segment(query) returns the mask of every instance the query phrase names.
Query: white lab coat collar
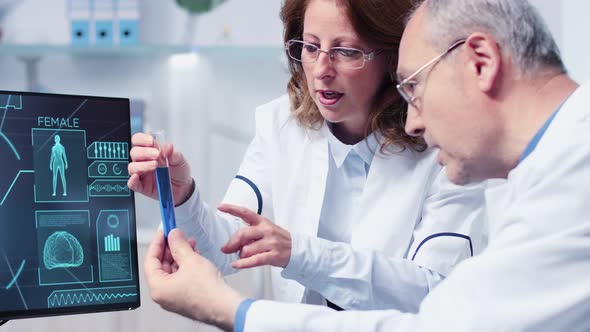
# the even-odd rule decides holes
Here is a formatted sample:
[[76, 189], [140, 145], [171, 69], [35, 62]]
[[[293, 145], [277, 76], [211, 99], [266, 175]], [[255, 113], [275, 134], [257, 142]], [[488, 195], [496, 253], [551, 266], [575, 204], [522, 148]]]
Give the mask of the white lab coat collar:
[[353, 148], [357, 154], [361, 157], [368, 167], [370, 167], [372, 161], [376, 150], [378, 149], [380, 144], [379, 140], [374, 132], [369, 135], [368, 137], [354, 145], [343, 144], [338, 138], [336, 138], [329, 127], [325, 122], [321, 129], [323, 135], [327, 138], [330, 149], [330, 153], [337, 167], [339, 169], [350, 152]]
[[[558, 147], [562, 145], [563, 136], [563, 132], [570, 128], [574, 124], [582, 121], [589, 116], [587, 112], [576, 111], [580, 109], [585, 109], [585, 105], [590, 104], [590, 81], [588, 83], [581, 85], [568, 96], [565, 99], [556, 111], [559, 110], [541, 138], [538, 143], [537, 148], [531, 152], [531, 157], [537, 149], [543, 150], [543, 147]], [[518, 173], [520, 169], [527, 169], [526, 165], [532, 162], [528, 160], [533, 158], [527, 158], [520, 163], [513, 169], [509, 172], [508, 179], [515, 175], [512, 173]]]

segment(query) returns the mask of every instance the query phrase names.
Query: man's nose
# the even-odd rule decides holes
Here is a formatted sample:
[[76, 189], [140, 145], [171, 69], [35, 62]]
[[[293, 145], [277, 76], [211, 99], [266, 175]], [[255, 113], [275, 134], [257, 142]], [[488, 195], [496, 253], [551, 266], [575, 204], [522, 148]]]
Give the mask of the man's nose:
[[406, 117], [405, 131], [408, 135], [416, 137], [423, 136], [426, 128], [425, 127], [422, 119], [417, 110], [412, 105], [408, 105], [407, 118]]

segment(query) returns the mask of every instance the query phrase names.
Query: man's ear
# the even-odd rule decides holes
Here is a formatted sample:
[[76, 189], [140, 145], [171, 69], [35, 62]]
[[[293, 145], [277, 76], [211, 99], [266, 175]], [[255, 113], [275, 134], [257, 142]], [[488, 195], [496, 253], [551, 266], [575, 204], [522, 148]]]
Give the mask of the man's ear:
[[466, 52], [468, 59], [469, 68], [472, 72], [479, 88], [484, 92], [490, 92], [496, 88], [501, 74], [502, 59], [501, 52], [498, 45], [492, 36], [486, 33], [477, 32], [470, 35], [466, 40]]

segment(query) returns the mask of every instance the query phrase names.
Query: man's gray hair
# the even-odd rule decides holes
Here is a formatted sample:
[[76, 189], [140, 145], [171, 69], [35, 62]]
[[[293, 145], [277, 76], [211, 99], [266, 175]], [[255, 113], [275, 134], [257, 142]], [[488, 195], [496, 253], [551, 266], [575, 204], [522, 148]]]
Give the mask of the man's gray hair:
[[423, 4], [425, 11], [425, 19], [427, 31], [431, 44], [442, 51], [458, 40], [465, 38], [476, 31], [489, 33], [496, 39], [504, 55], [511, 58], [522, 74], [533, 77], [538, 70], [547, 67], [556, 69], [562, 72], [566, 71], [556, 44], [544, 21], [536, 9], [526, 0], [426, 0], [417, 2], [416, 8]]

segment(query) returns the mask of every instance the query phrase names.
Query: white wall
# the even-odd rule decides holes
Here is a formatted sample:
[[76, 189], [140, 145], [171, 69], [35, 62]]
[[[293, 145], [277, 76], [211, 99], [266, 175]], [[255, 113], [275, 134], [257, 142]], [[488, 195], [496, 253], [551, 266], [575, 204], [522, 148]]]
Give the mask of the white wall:
[[562, 36], [563, 32], [562, 23], [562, 10], [563, 5], [562, 1], [550, 0], [529, 0], [538, 10], [543, 17], [547, 25], [551, 31], [559, 47], [563, 46], [562, 45]]
[[590, 80], [590, 61], [587, 60], [590, 53], [590, 47], [588, 34], [590, 30], [590, 20], [588, 20], [588, 14], [590, 11], [590, 2], [585, 0], [530, 0], [537, 8], [546, 21], [548, 26], [561, 50], [562, 57], [570, 75], [580, 83]]
[[583, 0], [563, 0], [561, 17], [562, 21], [563, 37], [563, 44], [562, 53], [567, 67], [574, 79], [581, 83], [590, 80], [590, 62], [588, 58], [590, 51], [589, 35], [590, 31], [590, 21], [587, 14], [590, 13], [590, 2]]

